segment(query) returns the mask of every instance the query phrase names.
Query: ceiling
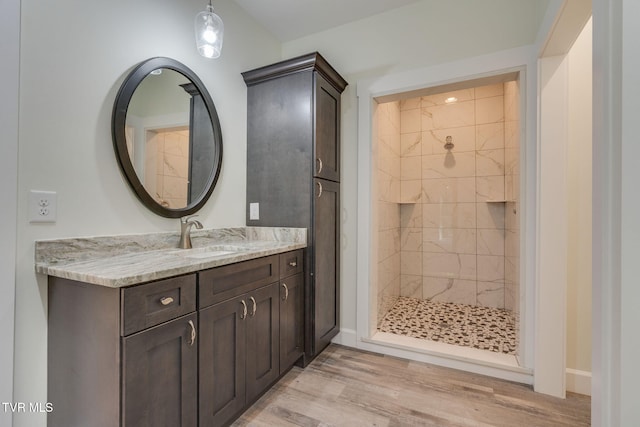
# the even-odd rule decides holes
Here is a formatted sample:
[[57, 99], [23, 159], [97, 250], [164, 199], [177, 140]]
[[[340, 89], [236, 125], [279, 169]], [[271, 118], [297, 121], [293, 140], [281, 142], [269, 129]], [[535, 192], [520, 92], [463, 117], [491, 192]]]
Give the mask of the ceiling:
[[272, 33], [282, 42], [289, 41], [341, 25], [413, 3], [421, 0], [267, 0], [234, 0], [240, 6]]

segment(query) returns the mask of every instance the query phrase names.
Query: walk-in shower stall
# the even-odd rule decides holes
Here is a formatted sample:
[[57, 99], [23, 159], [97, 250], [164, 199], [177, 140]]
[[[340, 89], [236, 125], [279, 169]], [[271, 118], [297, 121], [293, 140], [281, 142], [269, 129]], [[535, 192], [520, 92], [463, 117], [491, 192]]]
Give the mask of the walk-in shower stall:
[[378, 336], [389, 334], [489, 351], [517, 357], [520, 301], [519, 267], [520, 227], [520, 93], [517, 73], [479, 82], [472, 87], [462, 84], [455, 88], [430, 88], [413, 97], [399, 96], [397, 100], [378, 103], [375, 110], [373, 140], [374, 198], [377, 202], [377, 263], [377, 296], [377, 322]]

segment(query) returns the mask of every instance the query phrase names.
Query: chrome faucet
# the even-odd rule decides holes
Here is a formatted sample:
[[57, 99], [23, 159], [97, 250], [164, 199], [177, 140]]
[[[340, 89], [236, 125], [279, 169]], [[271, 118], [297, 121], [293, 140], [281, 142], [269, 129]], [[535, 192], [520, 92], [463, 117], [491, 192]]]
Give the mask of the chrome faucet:
[[178, 247], [182, 249], [191, 249], [192, 247], [190, 231], [191, 230], [191, 226], [195, 225], [197, 229], [202, 229], [203, 227], [202, 223], [197, 220], [193, 219], [196, 215], [187, 216], [180, 218], [181, 226], [181, 234], [179, 243]]

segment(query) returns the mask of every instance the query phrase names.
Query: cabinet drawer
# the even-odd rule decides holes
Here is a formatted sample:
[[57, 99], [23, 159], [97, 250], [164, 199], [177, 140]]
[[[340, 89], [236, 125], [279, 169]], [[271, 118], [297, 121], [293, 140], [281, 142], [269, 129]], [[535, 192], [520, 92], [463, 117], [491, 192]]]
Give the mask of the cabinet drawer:
[[279, 281], [279, 255], [274, 255], [268, 257], [260, 258], [211, 269], [199, 273], [199, 278], [198, 299], [200, 308], [208, 306], [225, 300], [268, 284]]
[[122, 329], [121, 334], [125, 336], [178, 317], [196, 310], [196, 274], [187, 275], [121, 289], [122, 319]]
[[284, 253], [280, 255], [280, 278], [288, 277], [299, 273], [303, 271], [303, 250], [297, 250], [290, 252]]

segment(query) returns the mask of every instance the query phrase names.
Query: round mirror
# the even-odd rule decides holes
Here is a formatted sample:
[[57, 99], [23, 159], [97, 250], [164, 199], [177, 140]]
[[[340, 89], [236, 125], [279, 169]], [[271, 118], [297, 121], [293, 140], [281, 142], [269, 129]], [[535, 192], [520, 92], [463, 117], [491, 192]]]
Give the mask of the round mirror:
[[127, 76], [116, 97], [112, 119], [112, 133], [115, 150], [121, 169], [136, 195], [147, 208], [164, 217], [176, 218], [194, 213], [201, 208], [210, 196], [220, 173], [222, 158], [222, 138], [219, 120], [212, 100], [204, 85], [192, 70], [179, 62], [169, 58], [157, 57], [142, 62]]

